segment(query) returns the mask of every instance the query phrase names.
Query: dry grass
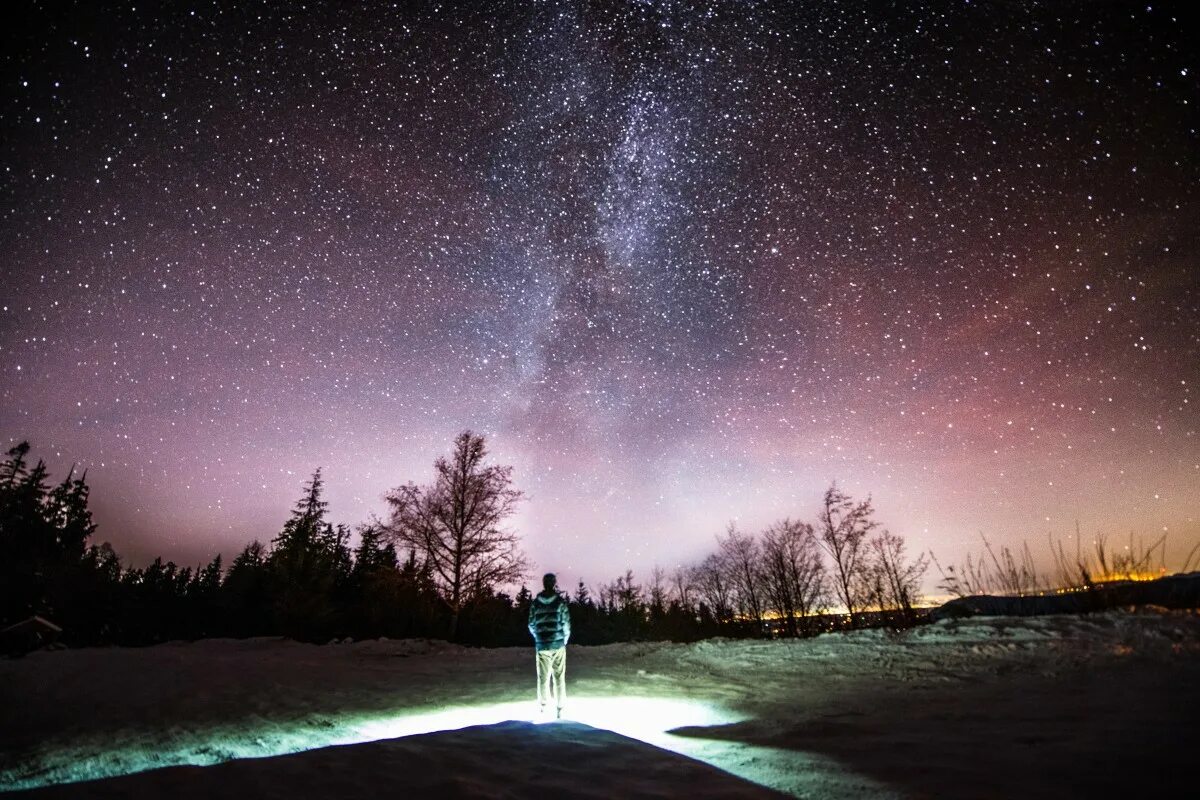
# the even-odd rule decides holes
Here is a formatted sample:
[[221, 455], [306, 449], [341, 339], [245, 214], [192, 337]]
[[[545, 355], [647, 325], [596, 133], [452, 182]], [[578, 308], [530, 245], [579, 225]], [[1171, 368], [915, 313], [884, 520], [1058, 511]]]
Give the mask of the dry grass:
[[[1166, 534], [1147, 542], [1145, 538], [1131, 533], [1126, 546], [1114, 546], [1109, 534], [1099, 534], [1085, 547], [1077, 522], [1072, 554], [1062, 540], [1051, 534], [1048, 539], [1052, 567], [1047, 571], [1040, 570], [1026, 541], [1016, 551], [1006, 546], [995, 547], [981, 534], [983, 549], [982, 553], [968, 554], [964, 562], [943, 567], [931, 553], [931, 558], [941, 577], [937, 588], [955, 597], [990, 594], [1017, 596], [1058, 593], [1086, 589], [1108, 582], [1150, 580], [1167, 575]], [[1186, 572], [1200, 566], [1200, 543], [1187, 554], [1178, 572]]]

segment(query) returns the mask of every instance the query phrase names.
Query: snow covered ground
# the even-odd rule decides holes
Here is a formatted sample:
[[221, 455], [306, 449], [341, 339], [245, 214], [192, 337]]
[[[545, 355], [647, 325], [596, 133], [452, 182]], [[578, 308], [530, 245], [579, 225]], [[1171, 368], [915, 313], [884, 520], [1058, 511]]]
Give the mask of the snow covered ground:
[[533, 657], [530, 649], [481, 650], [424, 641], [381, 641], [315, 646], [274, 639], [216, 640], [143, 648], [42, 652], [0, 663], [0, 787], [28, 797], [313, 797], [378, 795], [460, 797], [769, 797], [783, 794], [813, 798], [1147, 796], [1194, 778], [1190, 765], [1200, 741], [1200, 614], [1143, 610], [1086, 616], [950, 620], [898, 634], [867, 630], [798, 641], [709, 641], [688, 645], [653, 643], [569, 649], [567, 721], [533, 724]]

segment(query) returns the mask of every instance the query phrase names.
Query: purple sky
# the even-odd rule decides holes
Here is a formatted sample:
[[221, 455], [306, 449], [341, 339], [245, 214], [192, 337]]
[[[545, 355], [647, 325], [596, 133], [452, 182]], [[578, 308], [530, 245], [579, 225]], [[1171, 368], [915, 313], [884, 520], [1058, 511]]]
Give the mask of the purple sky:
[[804, 11], [789, 3], [509, 3], [481, 10], [345, 11], [341, 5], [267, 9], [225, 3], [52, 12], [31, 8], [4, 36], [0, 153], [0, 241], [5, 263], [0, 299], [0, 433], [8, 446], [27, 438], [59, 475], [74, 461], [88, 469], [99, 533], [135, 564], [159, 554], [189, 564], [276, 534], [312, 469], [324, 467], [333, 520], [354, 525], [383, 510], [382, 493], [405, 480], [425, 481], [460, 429], [480, 430], [529, 496], [515, 522], [537, 567], [591, 582], [698, 559], [730, 519], [752, 529], [785, 515], [813, 518], [821, 492], [833, 479], [856, 496], [873, 493], [881, 522], [948, 563], [989, 539], [1045, 552], [1046, 534], [1169, 535], [1168, 558], [1179, 560], [1200, 538], [1198, 181], [1195, 49], [1170, 7], [1086, 3], [941, 5], [939, 10], [886, 10], [871, 2]]

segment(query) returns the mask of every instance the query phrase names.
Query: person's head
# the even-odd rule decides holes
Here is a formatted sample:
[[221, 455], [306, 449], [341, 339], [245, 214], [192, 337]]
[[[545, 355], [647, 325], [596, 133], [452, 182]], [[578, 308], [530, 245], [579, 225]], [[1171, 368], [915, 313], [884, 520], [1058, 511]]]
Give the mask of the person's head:
[[549, 592], [555, 590], [556, 586], [556, 576], [552, 573], [546, 573], [543, 577], [543, 586], [545, 591]]

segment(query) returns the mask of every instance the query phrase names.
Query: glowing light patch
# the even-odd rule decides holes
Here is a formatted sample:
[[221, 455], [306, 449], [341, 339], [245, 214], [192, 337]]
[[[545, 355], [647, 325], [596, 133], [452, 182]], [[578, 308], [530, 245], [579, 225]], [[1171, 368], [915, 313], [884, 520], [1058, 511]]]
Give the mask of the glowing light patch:
[[[727, 724], [745, 719], [706, 703], [676, 699], [617, 696], [613, 697], [571, 697], [562, 719], [606, 730], [677, 752], [689, 749], [683, 741], [667, 732], [676, 728]], [[448, 708], [430, 712], [406, 714], [362, 722], [350, 736], [331, 743], [350, 744], [493, 724], [514, 720], [540, 723], [553, 722], [553, 718], [530, 715], [536, 708], [528, 701]]]

